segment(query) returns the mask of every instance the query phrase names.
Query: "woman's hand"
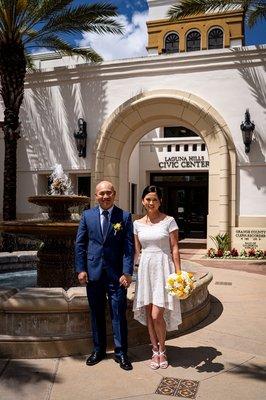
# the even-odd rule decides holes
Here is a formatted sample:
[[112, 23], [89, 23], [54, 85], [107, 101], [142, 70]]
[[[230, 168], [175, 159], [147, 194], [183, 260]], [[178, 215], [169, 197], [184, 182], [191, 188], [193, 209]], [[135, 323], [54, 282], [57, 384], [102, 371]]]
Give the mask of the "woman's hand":
[[179, 273], [181, 270], [181, 265], [179, 249], [178, 242], [178, 230], [173, 230], [169, 235], [170, 245], [171, 251], [176, 273]]
[[132, 281], [132, 277], [129, 275], [127, 275], [123, 274], [120, 278], [119, 280], [120, 284], [120, 286], [125, 286], [123, 287], [128, 288], [130, 285]]

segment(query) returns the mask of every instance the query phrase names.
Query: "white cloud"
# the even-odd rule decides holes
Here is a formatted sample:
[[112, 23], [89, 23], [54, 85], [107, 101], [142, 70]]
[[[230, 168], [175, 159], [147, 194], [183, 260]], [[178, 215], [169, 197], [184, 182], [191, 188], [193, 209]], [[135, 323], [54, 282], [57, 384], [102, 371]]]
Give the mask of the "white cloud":
[[104, 60], [110, 60], [143, 56], [147, 55], [146, 44], [147, 46], [147, 29], [146, 25], [147, 16], [147, 12], [137, 13], [133, 14], [131, 23], [124, 14], [118, 17], [118, 21], [125, 27], [123, 36], [110, 34], [100, 35], [93, 33], [84, 33], [82, 40], [77, 43], [79, 47], [91, 47], [101, 55]]

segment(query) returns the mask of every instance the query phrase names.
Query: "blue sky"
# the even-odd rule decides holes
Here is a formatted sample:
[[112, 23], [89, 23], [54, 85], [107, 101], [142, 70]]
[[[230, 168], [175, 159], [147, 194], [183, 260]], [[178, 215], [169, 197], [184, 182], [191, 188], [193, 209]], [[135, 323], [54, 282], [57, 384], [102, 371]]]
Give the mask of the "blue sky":
[[[84, 34], [83, 37], [75, 38], [77, 46], [92, 46], [106, 60], [135, 57], [139, 56], [146, 55], [146, 51], [145, 47], [147, 43], [147, 38], [146, 25], [148, 6], [146, 0], [110, 0], [108, 1], [118, 7], [119, 19], [125, 27], [125, 33], [123, 37], [108, 35], [101, 36], [93, 34]], [[266, 23], [264, 21], [259, 23], [251, 30], [247, 26], [246, 35], [246, 45], [266, 44]], [[95, 0], [74, 0], [74, 4], [90, 3], [94, 3]], [[99, 2], [106, 2], [109, 0], [97, 0]]]

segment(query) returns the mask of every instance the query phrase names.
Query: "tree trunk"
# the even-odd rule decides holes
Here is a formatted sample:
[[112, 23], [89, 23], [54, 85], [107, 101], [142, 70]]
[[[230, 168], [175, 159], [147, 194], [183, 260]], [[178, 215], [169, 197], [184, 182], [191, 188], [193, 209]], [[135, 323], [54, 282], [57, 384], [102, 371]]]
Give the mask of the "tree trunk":
[[3, 217], [4, 221], [9, 220], [16, 220], [16, 187], [17, 165], [17, 139], [8, 137], [5, 133], [4, 140], [5, 138], [5, 149], [4, 172], [4, 182], [3, 205]]
[[0, 41], [0, 67], [1, 89], [1, 93], [4, 103], [5, 108], [4, 113], [4, 125], [3, 129], [4, 133], [5, 148], [4, 171], [4, 185], [3, 208], [3, 220], [12, 220], [16, 219], [16, 187], [17, 165], [17, 141], [20, 136], [19, 111], [23, 99], [24, 91], [24, 83], [26, 71], [26, 61], [24, 47], [22, 43]]
[[246, 44], [246, 23], [247, 13], [250, 6], [251, 6], [250, 1], [243, 4], [243, 11], [242, 28], [242, 36], [243, 34], [242, 46], [245, 46]]

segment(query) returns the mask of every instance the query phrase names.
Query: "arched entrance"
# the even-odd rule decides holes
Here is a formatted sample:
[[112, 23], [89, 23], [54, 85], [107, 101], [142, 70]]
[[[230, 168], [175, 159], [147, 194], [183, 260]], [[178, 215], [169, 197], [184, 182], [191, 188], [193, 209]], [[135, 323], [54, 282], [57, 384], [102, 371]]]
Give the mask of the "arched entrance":
[[92, 186], [93, 194], [96, 183], [103, 179], [111, 180], [117, 189], [118, 204], [123, 208], [128, 209], [128, 167], [130, 154], [138, 142], [146, 133], [159, 126], [179, 124], [184, 124], [195, 131], [205, 141], [209, 155], [209, 212], [207, 224], [207, 237], [219, 233], [231, 232], [231, 227], [235, 226], [236, 159], [234, 146], [232, 142], [229, 130], [224, 120], [212, 106], [200, 98], [192, 94], [175, 90], [156, 90], [158, 91], [145, 92], [129, 100], [116, 109], [103, 125], [98, 135], [95, 147], [92, 175]]

